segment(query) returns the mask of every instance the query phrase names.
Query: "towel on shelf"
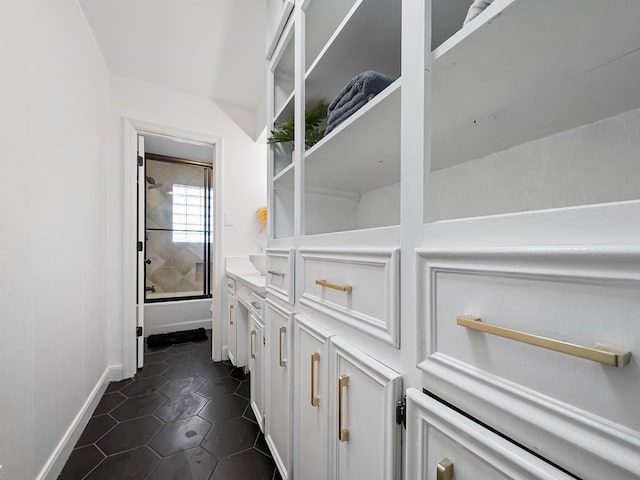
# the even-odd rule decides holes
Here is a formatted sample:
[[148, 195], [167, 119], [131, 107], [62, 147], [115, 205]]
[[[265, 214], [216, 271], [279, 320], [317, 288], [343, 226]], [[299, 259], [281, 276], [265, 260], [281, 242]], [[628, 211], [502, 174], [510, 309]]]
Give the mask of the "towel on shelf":
[[367, 71], [359, 74], [355, 77], [343, 88], [329, 105], [328, 110], [327, 128], [325, 134], [327, 134], [370, 100], [391, 84], [394, 80], [387, 76], [375, 71]]
[[494, 0], [474, 0], [467, 13], [467, 15], [463, 23], [466, 24], [472, 20], [483, 11], [490, 5], [492, 4]]

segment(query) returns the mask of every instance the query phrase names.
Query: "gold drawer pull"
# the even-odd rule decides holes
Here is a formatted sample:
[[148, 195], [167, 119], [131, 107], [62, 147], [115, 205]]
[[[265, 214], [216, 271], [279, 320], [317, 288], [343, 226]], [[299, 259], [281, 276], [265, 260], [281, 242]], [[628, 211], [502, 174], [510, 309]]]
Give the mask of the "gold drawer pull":
[[582, 358], [617, 367], [625, 367], [630, 361], [632, 352], [619, 350], [613, 348], [597, 345], [591, 348], [522, 332], [493, 325], [482, 322], [480, 317], [469, 315], [462, 315], [457, 317], [457, 324], [467, 328], [491, 334], [528, 344]]
[[256, 358], [255, 347], [256, 330], [252, 330], [251, 333], [251, 345], [250, 349], [251, 353], [251, 358], [254, 359]]
[[260, 311], [261, 309], [261, 308], [260, 304], [254, 301], [252, 301], [251, 304], [256, 310]]
[[453, 480], [453, 463], [447, 458], [443, 458], [437, 465], [437, 471], [436, 480]]
[[227, 285], [229, 288], [233, 288], [234, 285], [230, 283], [227, 283]]
[[352, 292], [352, 286], [348, 285], [343, 286], [330, 283], [324, 280], [317, 280], [314, 282], [318, 285], [340, 291], [348, 292]]
[[281, 272], [271, 271], [273, 270], [268, 270], [268, 273], [274, 276], [284, 277], [285, 275], [285, 274]]
[[279, 363], [280, 367], [286, 367], [287, 361], [287, 360], [283, 358], [283, 337], [285, 333], [286, 335], [286, 327], [282, 326], [284, 327], [280, 327], [279, 332]]
[[320, 357], [318, 352], [311, 353], [311, 406], [316, 408], [319, 404], [319, 396], [316, 395], [315, 390], [316, 379], [315, 376], [315, 367], [314, 369], [315, 364], [319, 362]]
[[230, 325], [233, 325], [234, 323], [232, 317], [234, 305], [230, 305], [229, 314], [229, 321]]
[[349, 384], [349, 375], [340, 375], [338, 383], [338, 401], [339, 405], [338, 412], [338, 437], [340, 442], [347, 442], [349, 439], [349, 429], [342, 426], [343, 418], [343, 389], [348, 388]]

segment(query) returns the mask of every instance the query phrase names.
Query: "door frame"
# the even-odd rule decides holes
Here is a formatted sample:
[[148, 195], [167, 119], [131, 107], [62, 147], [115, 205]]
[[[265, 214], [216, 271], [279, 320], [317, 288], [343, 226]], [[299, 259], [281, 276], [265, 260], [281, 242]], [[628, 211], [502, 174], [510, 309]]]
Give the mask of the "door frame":
[[138, 135], [143, 134], [162, 135], [184, 140], [210, 144], [213, 148], [214, 202], [214, 241], [213, 256], [214, 264], [211, 273], [213, 310], [212, 315], [212, 358], [216, 361], [222, 360], [222, 323], [215, 320], [222, 318], [221, 286], [223, 281], [222, 256], [223, 233], [222, 220], [222, 202], [223, 152], [222, 137], [124, 117], [123, 122], [124, 223], [123, 234], [123, 297], [122, 366], [123, 378], [131, 378], [137, 372], [136, 349], [136, 333], [137, 243], [137, 149]]

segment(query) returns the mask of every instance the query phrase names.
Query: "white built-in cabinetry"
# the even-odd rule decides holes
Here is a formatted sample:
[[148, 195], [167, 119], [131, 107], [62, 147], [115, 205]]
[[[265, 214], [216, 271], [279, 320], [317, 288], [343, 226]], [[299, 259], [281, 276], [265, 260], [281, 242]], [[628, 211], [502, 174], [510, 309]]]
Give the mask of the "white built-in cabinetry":
[[249, 364], [248, 366], [250, 374], [250, 400], [252, 409], [260, 427], [264, 432], [265, 395], [266, 359], [266, 352], [265, 325], [263, 319], [262, 312], [264, 308], [264, 299], [254, 294], [251, 302], [252, 310], [250, 314], [249, 347]]
[[[471, 0], [307, 0], [297, 2], [269, 60], [269, 129], [291, 118], [303, 126], [305, 109], [330, 100], [352, 77], [365, 70], [377, 70], [397, 80], [314, 146], [305, 150], [303, 128], [296, 128], [295, 148], [276, 144], [269, 147], [269, 250], [265, 331], [268, 366], [265, 370], [267, 440], [284, 479], [384, 478], [405, 479], [585, 478], [640, 479], [640, 411], [637, 407], [640, 348], [640, 92], [640, 4], [634, 0], [497, 0], [467, 25], [462, 24]], [[395, 408], [404, 388], [409, 392], [405, 448], [401, 446]], [[281, 346], [287, 363], [279, 365]]]

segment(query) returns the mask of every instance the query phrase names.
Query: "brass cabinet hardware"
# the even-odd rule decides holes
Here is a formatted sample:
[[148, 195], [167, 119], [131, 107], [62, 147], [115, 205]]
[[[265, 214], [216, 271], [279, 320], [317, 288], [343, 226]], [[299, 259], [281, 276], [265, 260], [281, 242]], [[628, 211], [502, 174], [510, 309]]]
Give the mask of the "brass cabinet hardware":
[[229, 314], [229, 324], [232, 325], [234, 324], [232, 317], [232, 316], [234, 305], [230, 305]]
[[229, 283], [227, 283], [227, 285], [229, 288], [233, 288], [233, 284]]
[[330, 283], [324, 280], [315, 280], [315, 284], [340, 291], [348, 292], [352, 292], [352, 286], [348, 285], [338, 285]]
[[349, 428], [343, 428], [343, 389], [348, 388], [349, 384], [349, 375], [340, 375], [338, 381], [338, 437], [340, 442], [347, 442], [349, 439]]
[[436, 480], [453, 480], [453, 462], [447, 458], [443, 458], [437, 465], [437, 470]]
[[280, 367], [286, 367], [287, 361], [287, 360], [283, 358], [283, 337], [285, 333], [286, 335], [286, 327], [282, 326], [284, 327], [280, 327], [279, 332], [279, 363]]
[[461, 315], [457, 317], [457, 324], [467, 328], [483, 332], [562, 353], [598, 362], [604, 364], [617, 367], [624, 367], [630, 362], [631, 356], [631, 352], [598, 345], [594, 347], [586, 347], [562, 341], [526, 333], [489, 324], [482, 322], [480, 317], [469, 315]]
[[252, 301], [251, 304], [256, 310], [261, 310], [261, 307], [258, 302]]
[[256, 330], [252, 330], [251, 333], [250, 341], [251, 345], [250, 347], [251, 353], [251, 358], [254, 359], [256, 358], [255, 347]]
[[318, 352], [311, 353], [311, 406], [316, 408], [319, 404], [319, 396], [316, 395], [315, 388], [316, 381], [315, 374], [315, 364], [319, 362], [320, 357]]
[[273, 270], [268, 270], [268, 273], [274, 276], [277, 276], [284, 277], [285, 274], [281, 272], [271, 271]]

